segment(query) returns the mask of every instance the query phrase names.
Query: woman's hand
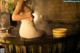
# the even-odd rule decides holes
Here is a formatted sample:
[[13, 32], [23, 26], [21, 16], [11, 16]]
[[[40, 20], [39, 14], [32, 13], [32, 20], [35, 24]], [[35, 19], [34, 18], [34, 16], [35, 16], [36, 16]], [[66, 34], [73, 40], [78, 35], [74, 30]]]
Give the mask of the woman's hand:
[[27, 12], [29, 13], [26, 13], [22, 16], [24, 16], [24, 19], [26, 19], [30, 21], [34, 20], [33, 19], [32, 14], [31, 16], [31, 12]]

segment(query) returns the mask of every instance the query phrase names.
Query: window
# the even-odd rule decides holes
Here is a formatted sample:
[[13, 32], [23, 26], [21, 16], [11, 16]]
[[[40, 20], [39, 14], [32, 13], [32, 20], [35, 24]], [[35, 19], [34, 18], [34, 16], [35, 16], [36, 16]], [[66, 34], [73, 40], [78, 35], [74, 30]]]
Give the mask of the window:
[[80, 2], [80, 0], [64, 0], [64, 2]]

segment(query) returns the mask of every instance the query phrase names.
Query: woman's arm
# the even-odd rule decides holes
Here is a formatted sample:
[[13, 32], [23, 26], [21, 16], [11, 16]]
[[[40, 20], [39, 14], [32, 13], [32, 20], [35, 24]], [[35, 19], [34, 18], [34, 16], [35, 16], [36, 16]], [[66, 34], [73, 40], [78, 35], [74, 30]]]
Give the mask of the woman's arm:
[[[25, 19], [31, 17], [31, 12], [30, 14], [29, 10], [26, 10], [27, 8], [24, 10], [28, 12], [21, 14], [20, 14], [24, 8], [24, 0], [18, 0], [17, 4], [14, 11], [12, 15], [12, 20], [15, 21], [19, 21], [23, 19]], [[27, 7], [27, 6], [26, 5], [26, 7]]]

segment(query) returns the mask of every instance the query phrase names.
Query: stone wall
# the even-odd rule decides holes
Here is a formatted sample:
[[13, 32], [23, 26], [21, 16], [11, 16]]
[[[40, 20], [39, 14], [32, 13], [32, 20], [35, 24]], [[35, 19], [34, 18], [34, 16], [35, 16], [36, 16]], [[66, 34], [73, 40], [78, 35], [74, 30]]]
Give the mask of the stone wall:
[[[43, 9], [40, 11], [43, 11], [43, 14], [47, 15], [45, 17], [48, 21], [48, 23], [53, 23], [49, 25], [49, 26], [53, 28], [54, 26], [57, 27], [66, 27], [70, 29], [71, 30], [71, 28], [75, 30], [72, 30], [73, 31], [79, 30], [78, 29], [79, 24], [77, 27], [77, 23], [78, 25], [80, 21], [80, 2], [63, 2], [63, 0], [32, 0], [37, 3], [36, 4], [41, 6], [37, 7], [37, 9], [41, 10], [39, 8]], [[42, 3], [40, 4], [40, 2], [44, 2]], [[36, 2], [40, 1], [39, 3]], [[42, 5], [43, 8], [41, 8]], [[47, 1], [47, 2], [46, 3], [46, 1]], [[79, 28], [80, 28], [80, 27], [79, 26]], [[76, 28], [77, 29], [75, 29], [75, 28]]]
[[[43, 0], [48, 2], [44, 2], [45, 4], [44, 4], [44, 8], [46, 9], [44, 11], [46, 13], [47, 16], [46, 16], [49, 20], [53, 20], [53, 21], [59, 20], [60, 21], [67, 23], [67, 22], [75, 22], [76, 20], [80, 18], [80, 15], [79, 14], [80, 14], [80, 2], [63, 2], [63, 0], [52, 0], [50, 1], [50, 0]], [[14, 0], [11, 0], [12, 2], [14, 2]], [[0, 4], [1, 4], [1, 0], [0, 0]], [[49, 7], [48, 9], [46, 7]], [[36, 0], [35, 0], [36, 1]], [[52, 4], [52, 5], [51, 5]], [[1, 5], [0, 5], [1, 6]], [[7, 7], [7, 6], [6, 6]], [[0, 7], [1, 8], [1, 7]], [[7, 11], [7, 10], [6, 11]]]
[[[49, 5], [49, 9], [45, 8], [48, 10], [46, 10], [46, 14], [50, 16], [46, 18], [50, 19], [48, 20], [54, 20], [52, 21], [58, 20], [66, 23], [70, 22], [68, 23], [76, 22], [79, 18], [80, 20], [80, 14], [79, 16], [80, 12], [80, 2], [63, 2], [63, 0], [52, 0], [54, 1], [49, 1], [47, 4], [48, 7]], [[49, 4], [53, 3], [52, 4], [52, 5]], [[50, 13], [49, 14], [49, 12], [50, 12]], [[52, 14], [52, 15], [51, 16], [51, 14]]]

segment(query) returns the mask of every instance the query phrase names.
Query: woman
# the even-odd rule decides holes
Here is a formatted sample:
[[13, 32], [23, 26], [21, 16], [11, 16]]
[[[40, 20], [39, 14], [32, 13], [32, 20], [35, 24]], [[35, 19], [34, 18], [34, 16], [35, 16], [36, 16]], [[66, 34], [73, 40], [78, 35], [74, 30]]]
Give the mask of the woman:
[[14, 11], [12, 15], [12, 20], [15, 21], [21, 21], [21, 25], [20, 28], [19, 33], [22, 38], [34, 38], [41, 37], [44, 33], [44, 31], [42, 30], [38, 30], [35, 26], [34, 21], [33, 23], [33, 18], [31, 14], [31, 10], [27, 7], [29, 6], [26, 6], [25, 2], [27, 1], [22, 0], [18, 0], [17, 4]]

